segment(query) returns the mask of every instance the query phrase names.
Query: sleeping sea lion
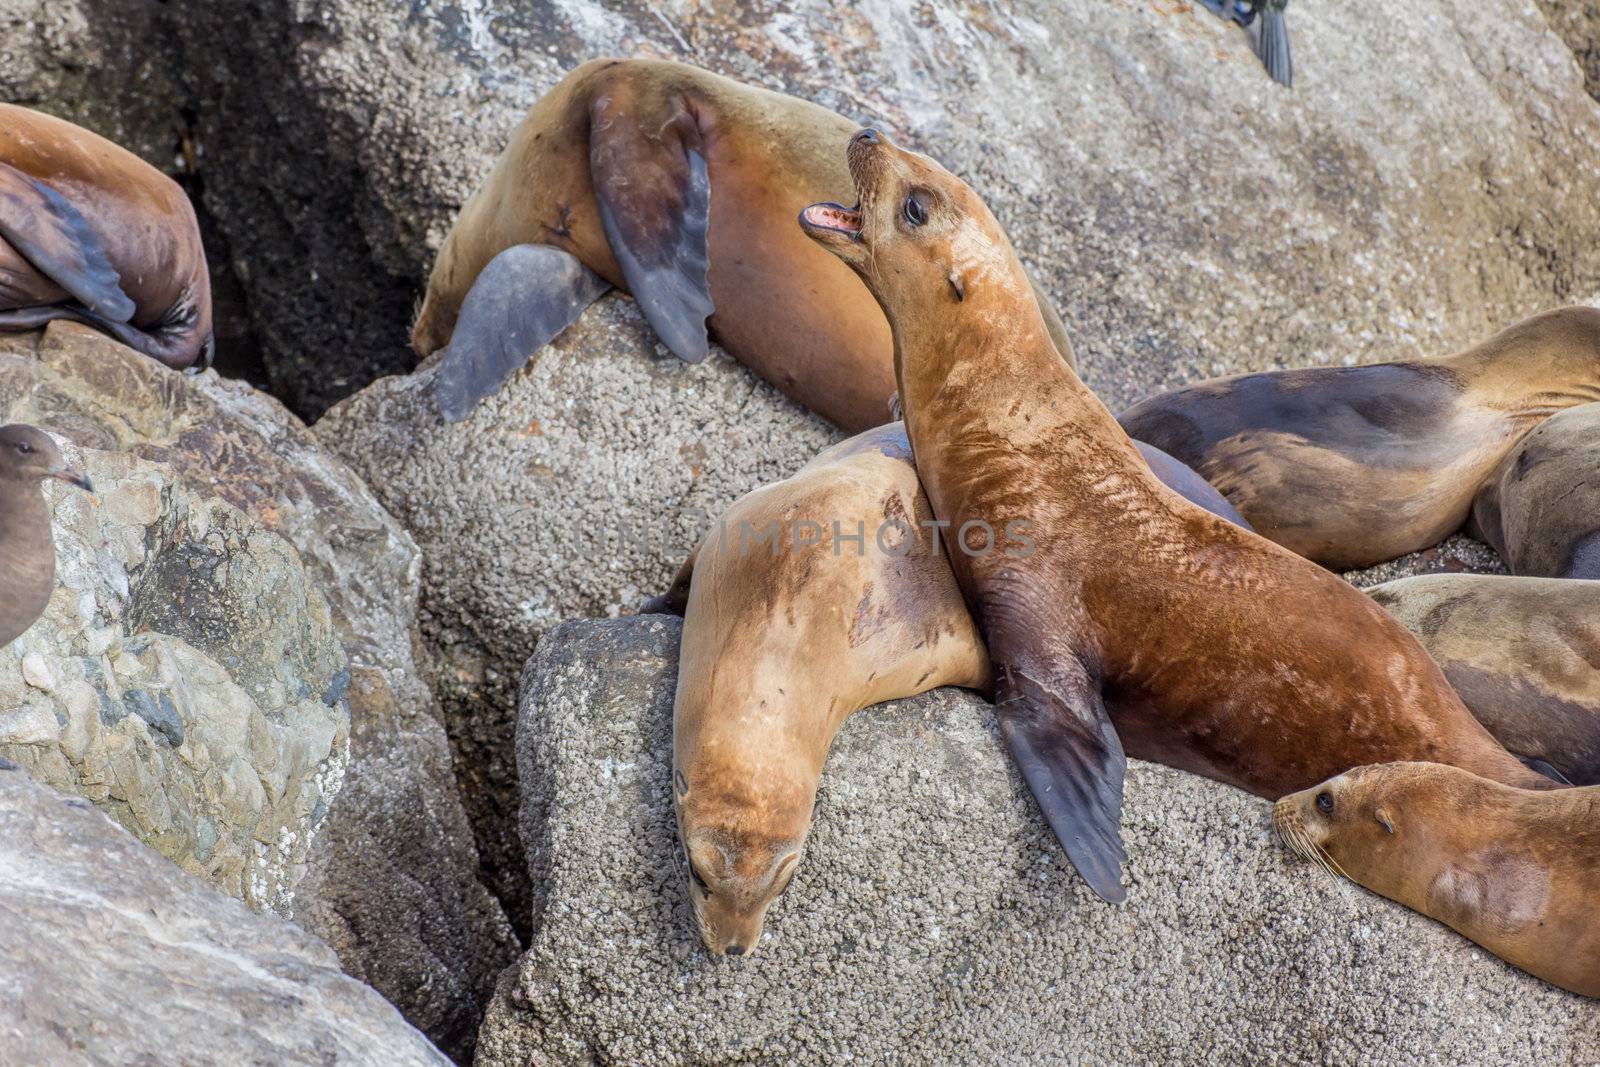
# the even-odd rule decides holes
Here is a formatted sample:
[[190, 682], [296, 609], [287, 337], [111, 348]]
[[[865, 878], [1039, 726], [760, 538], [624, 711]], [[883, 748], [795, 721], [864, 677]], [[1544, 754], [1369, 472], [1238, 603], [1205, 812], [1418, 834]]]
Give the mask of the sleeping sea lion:
[[1600, 403], [1591, 403], [1557, 412], [1532, 430], [1510, 451], [1486, 481], [1474, 501], [1466, 532], [1496, 549], [1513, 575], [1561, 578], [1600, 579]]
[[174, 368], [186, 368], [202, 358], [209, 364], [213, 347], [210, 280], [198, 226], [191, 203], [176, 183], [120, 146], [71, 123], [18, 106], [0, 103], [0, 331], [30, 330], [60, 318], [87, 324]]
[[1600, 400], [1600, 309], [1574, 306], [1538, 314], [1457, 355], [1351, 367], [1299, 369], [1219, 378], [1147, 399], [1122, 413], [1121, 424], [1132, 437], [1154, 444], [1195, 469], [1232, 501], [1262, 535], [1334, 570], [1359, 569], [1434, 545], [1463, 526], [1481, 489], [1526, 433], [1556, 411]]
[[1429, 763], [1395, 763], [1360, 767], [1278, 801], [1272, 815], [1280, 836], [1291, 849], [1379, 894], [1452, 927], [1493, 954], [1553, 984], [1590, 997], [1600, 996], [1600, 922], [1596, 922], [1596, 902], [1600, 900], [1600, 786], [1536, 793], [1489, 781], [1457, 768]]
[[[987, 208], [965, 185], [928, 158], [899, 149], [874, 130], [863, 130], [849, 141], [848, 158], [860, 205], [817, 204], [801, 213], [801, 228], [859, 272], [884, 309], [893, 331], [899, 392], [917, 469], [936, 516], [956, 532], [948, 558], [990, 654], [997, 719], [1014, 757], [1070, 858], [1094, 890], [1107, 900], [1122, 900], [1120, 809], [1126, 750], [1275, 798], [1360, 764], [1407, 758], [1449, 762], [1518, 786], [1556, 787], [1503, 749], [1470, 714], [1416, 640], [1368, 598], [1332, 574], [1191, 504], [1156, 480], [1116, 421], [1055, 352], [1020, 264]], [[1031, 553], [966, 551], [1018, 519], [1030, 523]]]
[[[465, 204], [437, 258], [413, 333], [413, 347], [423, 356], [449, 345], [436, 384], [441, 413], [458, 421], [612, 285], [630, 292], [667, 349], [696, 363], [708, 355], [708, 332], [734, 356], [795, 400], [850, 432], [881, 424], [893, 385], [891, 340], [880, 309], [852, 273], [806, 240], [793, 226], [794, 215], [807, 203], [848, 187], [849, 177], [835, 148], [855, 127], [849, 120], [809, 102], [737, 82], [685, 64], [645, 60], [597, 60], [578, 67], [535, 105], [482, 185]], [[1041, 295], [1041, 310], [1062, 353], [1071, 353], [1063, 327]]]
[[1457, 574], [1419, 576], [1388, 582], [1365, 592], [1417, 636], [1469, 709], [1506, 748], [1522, 757], [1540, 760], [1577, 785], [1600, 784], [1600, 581]]

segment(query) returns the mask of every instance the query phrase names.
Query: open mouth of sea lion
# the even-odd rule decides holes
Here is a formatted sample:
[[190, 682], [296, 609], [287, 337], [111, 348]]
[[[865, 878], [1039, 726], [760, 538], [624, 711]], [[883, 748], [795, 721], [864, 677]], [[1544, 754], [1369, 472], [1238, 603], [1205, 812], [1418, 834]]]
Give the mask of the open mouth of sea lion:
[[861, 240], [862, 222], [859, 200], [854, 208], [850, 208], [831, 202], [813, 204], [802, 210], [800, 217], [801, 225], [810, 232], [830, 232], [844, 235], [856, 241]]

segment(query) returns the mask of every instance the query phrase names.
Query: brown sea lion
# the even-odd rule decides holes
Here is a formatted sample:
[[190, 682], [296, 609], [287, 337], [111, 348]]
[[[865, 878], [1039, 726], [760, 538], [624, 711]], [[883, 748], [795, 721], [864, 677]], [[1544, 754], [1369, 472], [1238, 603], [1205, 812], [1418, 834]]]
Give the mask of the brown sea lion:
[[[674, 782], [680, 831], [688, 863], [691, 899], [705, 943], [715, 954], [753, 951], [769, 904], [788, 885], [810, 824], [821, 767], [843, 719], [863, 707], [947, 685], [980, 686], [988, 678], [988, 660], [933, 531], [934, 520], [913, 468], [904, 428], [896, 422], [856, 437], [824, 452], [793, 477], [751, 493], [731, 507], [653, 609], [687, 608], [675, 712]], [[1174, 486], [1231, 515], [1231, 507], [1196, 475], [1150, 449]]]
[[1359, 767], [1277, 802], [1272, 817], [1281, 837], [1291, 849], [1381, 895], [1450, 926], [1495, 955], [1555, 985], [1586, 996], [1600, 996], [1600, 786], [1538, 793], [1509, 787], [1449, 766], [1415, 762]]
[[1527, 434], [1505, 457], [1474, 500], [1467, 533], [1493, 546], [1514, 575], [1560, 578], [1600, 579], [1600, 402], [1559, 411]]
[[1358, 569], [1431, 546], [1462, 527], [1483, 484], [1528, 431], [1558, 410], [1600, 400], [1600, 308], [1566, 307], [1534, 316], [1457, 355], [1351, 367], [1299, 369], [1219, 378], [1148, 399], [1123, 412], [1120, 422], [1129, 435], [1156, 445], [1195, 469], [1229, 498], [1262, 535], [1334, 570]]
[[87, 476], [67, 465], [54, 442], [46, 433], [30, 425], [13, 424], [0, 427], [0, 648], [4, 648], [30, 627], [45, 610], [54, 587], [55, 553], [50, 512], [40, 488], [42, 479], [60, 479], [88, 491], [93, 489]]
[[1277, 797], [1359, 764], [1410, 758], [1452, 763], [1519, 786], [1555, 786], [1514, 758], [1472, 717], [1416, 640], [1369, 599], [1334, 575], [1197, 507], [1158, 482], [1109, 412], [1056, 355], [1021, 266], [983, 202], [939, 165], [865, 129], [851, 139], [847, 153], [860, 207], [815, 204], [800, 215], [803, 229], [857, 270], [883, 307], [893, 329], [899, 392], [917, 468], [935, 514], [969, 547], [1016, 519], [1030, 522], [1034, 551], [947, 554], [992, 659], [996, 710], [1001, 732], [1068, 855], [1095, 891], [1108, 900], [1122, 900], [1120, 810], [1126, 751]]
[[[674, 782], [680, 838], [685, 848], [690, 898], [704, 942], [713, 953], [745, 954], [756, 947], [769, 905], [789, 884], [811, 823], [820, 773], [835, 734], [849, 714], [875, 703], [909, 697], [942, 685], [980, 687], [988, 679], [988, 660], [935, 533], [934, 520], [916, 474], [903, 424], [895, 422], [835, 445], [790, 477], [737, 500], [685, 564], [668, 592], [643, 610], [685, 614], [675, 713]], [[1238, 516], [1214, 488], [1170, 458], [1146, 447], [1146, 458], [1165, 483], [1226, 517]]]
[[[850, 432], [881, 424], [893, 385], [892, 344], [881, 311], [851, 272], [807, 241], [793, 226], [794, 215], [807, 203], [848, 187], [849, 177], [835, 148], [856, 128], [849, 120], [816, 105], [673, 62], [598, 60], [576, 68], [535, 105], [482, 185], [465, 204], [436, 260], [412, 337], [421, 356], [450, 345], [437, 377], [438, 403], [446, 419], [459, 420], [612, 285], [630, 292], [667, 349], [691, 363], [707, 357], [708, 333], [739, 360], [800, 403]], [[1072, 353], [1060, 322], [1041, 295], [1042, 312], [1065, 359]]]
[[1370, 588], [1366, 593], [1418, 637], [1472, 713], [1513, 753], [1548, 764], [1571, 782], [1582, 785], [1600, 784], [1600, 581], [1569, 580], [1459, 574], [1415, 576]]
[[190, 200], [176, 183], [128, 151], [81, 127], [19, 106], [0, 104], [0, 332], [34, 329], [59, 318], [84, 323], [173, 368], [186, 368], [203, 357], [209, 365], [213, 344], [210, 280], [198, 226]]

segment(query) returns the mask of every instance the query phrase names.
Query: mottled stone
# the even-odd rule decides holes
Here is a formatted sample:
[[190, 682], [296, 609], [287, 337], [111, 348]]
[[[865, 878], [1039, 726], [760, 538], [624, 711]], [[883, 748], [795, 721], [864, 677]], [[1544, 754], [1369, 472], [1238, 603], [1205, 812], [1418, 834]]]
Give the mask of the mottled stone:
[[867, 710], [847, 721], [823, 772], [818, 819], [792, 884], [774, 906], [758, 953], [741, 959], [711, 957], [701, 946], [689, 909], [672, 811], [670, 737], [680, 621], [643, 618], [566, 624], [546, 635], [524, 675], [517, 742], [524, 786], [524, 826], [543, 918], [520, 966], [505, 976], [479, 1042], [478, 1067], [603, 1063], [712, 1064], [978, 1063], [1277, 1064], [1593, 1063], [1600, 1038], [1600, 1003], [1560, 991], [1492, 957], [1447, 928], [1302, 862], [1272, 838], [1266, 801], [1198, 777], [1136, 760], [1128, 768], [1125, 815], [1127, 904], [1102, 904], [1073, 872], [1005, 751], [987, 704], [950, 688]]
[[[70, 629], [70, 656], [50, 660], [58, 674], [59, 760], [85, 769], [75, 788], [123, 819], [118, 794], [130, 779], [170, 791], [191, 756], [215, 770], [217, 804], [265, 805], [293, 815], [287, 836], [262, 828], [241, 855], [234, 821], [209, 805], [140, 803], [150, 819], [176, 820], [190, 866], [244, 892], [243, 866], [288, 864], [295, 877], [293, 916], [336, 948], [350, 973], [373, 984], [451, 1054], [467, 1055], [495, 976], [517, 951], [510, 926], [477, 877], [478, 860], [459, 797], [416, 626], [420, 557], [417, 547], [350, 469], [316, 445], [303, 425], [276, 402], [237, 381], [175, 374], [83, 328], [58, 324], [42, 335], [0, 340], [0, 419], [37, 422], [94, 451], [95, 498], [57, 490], [58, 544], [64, 575], [95, 575], [96, 588], [81, 593], [65, 578], [48, 615]], [[77, 520], [94, 518], [102, 540], [81, 545], [73, 538]], [[10, 681], [0, 652], [0, 709], [22, 699]], [[197, 726], [184, 700], [207, 694], [208, 726]], [[321, 759], [332, 746], [344, 760], [344, 708], [349, 707], [348, 763]], [[325, 766], [307, 787], [300, 784], [309, 765]], [[315, 641], [293, 637], [312, 623]]]
[[60, 794], [30, 780], [7, 760], [0, 763], [0, 1063], [23, 1065], [90, 1064], [337, 1064], [352, 1067], [444, 1067], [448, 1061], [374, 991], [340, 972], [336, 956], [323, 943], [275, 915], [255, 913], [161, 858], [78, 797]]

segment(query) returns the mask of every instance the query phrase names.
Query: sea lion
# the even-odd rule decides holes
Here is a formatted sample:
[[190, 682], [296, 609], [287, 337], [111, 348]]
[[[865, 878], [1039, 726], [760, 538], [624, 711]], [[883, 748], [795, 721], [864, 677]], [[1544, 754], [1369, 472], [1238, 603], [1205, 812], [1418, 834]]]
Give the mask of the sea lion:
[[1528, 431], [1556, 411], [1600, 400], [1600, 308], [1566, 307], [1534, 316], [1457, 355], [1350, 367], [1301, 369], [1224, 377], [1153, 397], [1123, 412], [1119, 421], [1131, 436], [1158, 446], [1194, 469], [1229, 497], [1260, 534], [1336, 571], [1362, 568], [1431, 546], [1462, 527], [1483, 484]]
[[816, 204], [801, 213], [801, 228], [859, 272], [886, 312], [894, 335], [899, 393], [917, 468], [935, 514], [969, 544], [1017, 519], [1031, 523], [1032, 553], [947, 553], [991, 658], [997, 719], [1011, 752], [1072, 861], [1093, 889], [1110, 902], [1122, 899], [1120, 813], [1125, 750], [1275, 798], [1360, 764], [1407, 758], [1449, 762], [1518, 786], [1556, 786], [1512, 757], [1471, 715], [1414, 638], [1363, 594], [1328, 572], [1191, 504], [1156, 480], [1116, 421], [1054, 351], [1020, 264], [985, 205], [960, 181], [927, 158], [898, 148], [874, 130], [853, 136], [847, 154], [860, 205]]
[[190, 200], [176, 183], [125, 149], [79, 126], [26, 108], [0, 103], [0, 331], [30, 330], [60, 318], [87, 324], [173, 368], [187, 368], [203, 357], [208, 366], [213, 349], [211, 282], [196, 218]]
[[[690, 899], [704, 942], [713, 954], [753, 952], [769, 905], [789, 885], [811, 824], [820, 774], [833, 739], [846, 717], [869, 705], [909, 697], [946, 684], [978, 688], [988, 679], [988, 659], [947, 562], [914, 467], [903, 424], [896, 421], [827, 449], [792, 477], [756, 490], [733, 504], [682, 567], [670, 590], [643, 610], [685, 614], [674, 719], [674, 797]], [[1226, 516], [1237, 513], [1197, 475], [1152, 449], [1147, 451], [1164, 480]]]
[[1272, 817], [1281, 839], [1294, 851], [1381, 895], [1450, 926], [1490, 952], [1548, 982], [1588, 997], [1600, 996], [1600, 922], [1596, 922], [1596, 902], [1600, 900], [1600, 786], [1536, 793], [1489, 781], [1454, 767], [1417, 762], [1359, 767], [1277, 802]]
[[1365, 590], [1374, 600], [1418, 637], [1472, 713], [1513, 753], [1547, 763], [1574, 784], [1600, 784], [1600, 581], [1568, 580], [1460, 574], [1416, 576], [1387, 583]]
[[[413, 347], [423, 356], [450, 345], [436, 379], [439, 406], [446, 419], [458, 421], [612, 285], [630, 292], [666, 348], [692, 364], [707, 357], [708, 330], [731, 355], [808, 408], [850, 432], [882, 424], [893, 383], [891, 340], [881, 312], [853, 274], [798, 234], [792, 218], [806, 203], [848, 187], [848, 175], [835, 148], [856, 126], [816, 104], [740, 83], [679, 62], [599, 60], [578, 67], [535, 104], [483, 184], [465, 204], [436, 260], [413, 334]], [[1072, 358], [1064, 330], [1046, 299], [1038, 299], [1062, 356]], [[830, 309], [825, 319], [812, 313], [819, 302]]]
[[30, 425], [13, 424], [0, 427], [0, 648], [5, 647], [31, 627], [45, 609], [54, 587], [55, 556], [50, 513], [40, 488], [42, 479], [58, 479], [92, 492], [92, 484], [86, 475], [66, 464], [56, 444], [46, 433]]
[[1513, 575], [1600, 580], [1600, 402], [1559, 411], [1529, 432], [1511, 451], [1484, 484], [1473, 503], [1467, 533], [1493, 546]]

